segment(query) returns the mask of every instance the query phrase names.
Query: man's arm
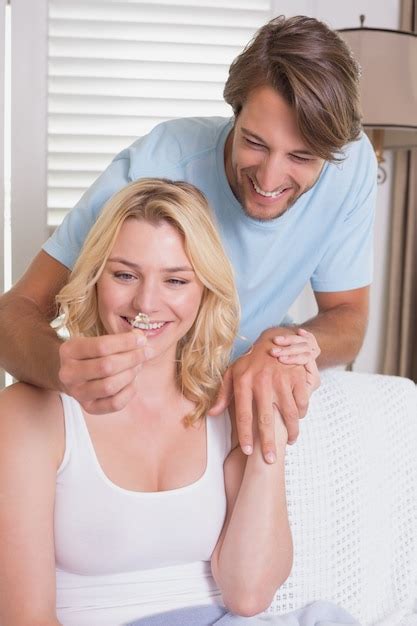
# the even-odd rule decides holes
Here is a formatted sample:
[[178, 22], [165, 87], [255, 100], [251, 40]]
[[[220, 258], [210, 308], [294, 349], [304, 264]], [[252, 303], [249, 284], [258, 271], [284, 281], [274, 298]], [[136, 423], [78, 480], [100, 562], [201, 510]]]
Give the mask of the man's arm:
[[[317, 360], [319, 367], [324, 368], [352, 362], [358, 354], [364, 338], [368, 320], [369, 300], [369, 286], [358, 289], [340, 292], [314, 292], [319, 309], [317, 315], [299, 326], [313, 333], [322, 352]], [[270, 328], [268, 332], [277, 347], [271, 350], [271, 355], [278, 357], [282, 363], [291, 364], [298, 358], [302, 349], [301, 344], [286, 347], [288, 340], [284, 336], [278, 340], [276, 330]], [[296, 326], [285, 330], [285, 334], [296, 331]]]
[[59, 368], [59, 348], [62, 343], [48, 323], [56, 316], [55, 296], [67, 281], [70, 271], [42, 250], [35, 258], [23, 276], [10, 291], [0, 297], [0, 365], [17, 379], [49, 389], [61, 389], [58, 374]]
[[301, 325], [314, 334], [321, 349], [321, 353], [317, 361], [320, 368], [350, 363], [355, 359], [362, 345], [367, 327], [369, 308], [369, 297], [370, 287], [364, 287], [359, 289], [341, 292], [328, 293], [324, 292], [316, 292], [315, 295], [319, 308], [318, 316]]

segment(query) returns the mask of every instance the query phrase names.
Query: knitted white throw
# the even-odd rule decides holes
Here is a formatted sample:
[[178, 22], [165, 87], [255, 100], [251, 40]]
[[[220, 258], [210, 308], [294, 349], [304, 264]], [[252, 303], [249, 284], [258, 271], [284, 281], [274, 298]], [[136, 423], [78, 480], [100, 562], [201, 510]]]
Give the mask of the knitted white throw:
[[417, 626], [417, 612], [413, 613], [413, 604], [417, 597], [417, 393], [415, 385], [409, 380], [393, 377], [342, 372], [337, 369], [322, 373], [322, 385], [312, 398], [308, 414], [302, 422], [300, 440], [293, 446], [289, 446], [286, 459], [287, 496], [294, 543], [295, 556], [292, 574], [278, 592], [270, 609], [274, 613], [287, 613], [314, 600], [331, 600], [348, 610], [365, 626]]

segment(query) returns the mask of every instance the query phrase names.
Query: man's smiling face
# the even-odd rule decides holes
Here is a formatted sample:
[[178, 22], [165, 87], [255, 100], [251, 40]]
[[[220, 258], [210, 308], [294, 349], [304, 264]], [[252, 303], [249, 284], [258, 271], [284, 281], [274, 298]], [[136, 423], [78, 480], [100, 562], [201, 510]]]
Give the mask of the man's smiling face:
[[310, 189], [317, 181], [325, 161], [311, 153], [300, 136], [294, 111], [272, 87], [262, 86], [251, 92], [235, 122], [234, 128], [227, 140], [225, 148], [225, 164], [227, 177], [234, 194], [249, 217], [263, 221], [273, 219], [281, 215], [294, 204], [299, 197]]

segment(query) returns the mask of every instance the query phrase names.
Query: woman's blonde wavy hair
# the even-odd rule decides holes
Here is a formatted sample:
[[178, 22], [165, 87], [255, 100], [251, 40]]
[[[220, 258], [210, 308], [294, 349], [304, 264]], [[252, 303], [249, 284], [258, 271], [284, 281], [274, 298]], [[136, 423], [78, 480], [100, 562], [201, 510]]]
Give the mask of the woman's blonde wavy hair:
[[232, 267], [224, 251], [205, 196], [193, 185], [183, 182], [174, 182], [164, 179], [145, 178], [130, 184], [118, 192], [107, 202], [87, 238], [72, 272], [69, 282], [60, 292], [56, 298], [64, 324], [71, 336], [98, 336], [106, 333], [98, 314], [96, 287], [123, 223], [130, 218], [157, 224], [164, 220], [173, 226], [183, 237], [185, 251], [198, 278], [204, 287], [198, 314], [192, 327], [178, 344], [176, 357], [178, 386], [186, 398], [194, 402], [196, 408], [184, 418], [187, 424], [193, 424], [206, 414], [217, 395], [238, 328], [240, 311]]

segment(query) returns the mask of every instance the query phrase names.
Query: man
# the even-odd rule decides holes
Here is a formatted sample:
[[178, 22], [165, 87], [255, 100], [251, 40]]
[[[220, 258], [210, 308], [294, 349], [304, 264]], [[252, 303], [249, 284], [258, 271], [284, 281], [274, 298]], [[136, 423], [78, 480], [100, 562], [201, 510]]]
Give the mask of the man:
[[87, 233], [107, 199], [127, 183], [140, 177], [155, 176], [192, 182], [206, 194], [216, 214], [221, 235], [234, 266], [242, 308], [242, 321], [236, 355], [240, 355], [229, 369], [214, 414], [224, 410], [233, 394], [237, 409], [239, 441], [245, 453], [252, 452], [252, 410], [255, 405], [265, 459], [273, 463], [275, 451], [272, 424], [273, 405], [277, 405], [286, 423], [291, 443], [298, 437], [298, 419], [305, 415], [309, 401], [305, 367], [292, 365], [294, 355], [307, 349], [302, 330], [297, 344], [288, 349], [286, 336], [297, 334], [295, 326], [288, 326], [286, 312], [307, 281], [311, 280], [320, 312], [302, 326], [315, 336], [322, 352], [317, 362], [323, 367], [352, 361], [361, 346], [366, 326], [372, 259], [372, 231], [376, 184], [376, 164], [372, 148], [360, 129], [357, 66], [339, 35], [310, 17], [278, 18], [265, 25], [231, 67], [223, 96], [234, 110], [234, 119], [196, 118], [174, 120], [162, 124], [118, 155], [85, 195], [40, 252], [20, 281], [0, 301], [0, 338], [2, 366], [20, 379], [50, 388], [61, 389], [77, 398], [87, 411], [98, 413], [119, 410], [135, 392], [135, 376], [140, 388], [140, 365], [151, 351], [134, 333], [96, 338], [74, 338], [63, 344], [47, 324], [57, 313], [53, 298], [66, 281]]

